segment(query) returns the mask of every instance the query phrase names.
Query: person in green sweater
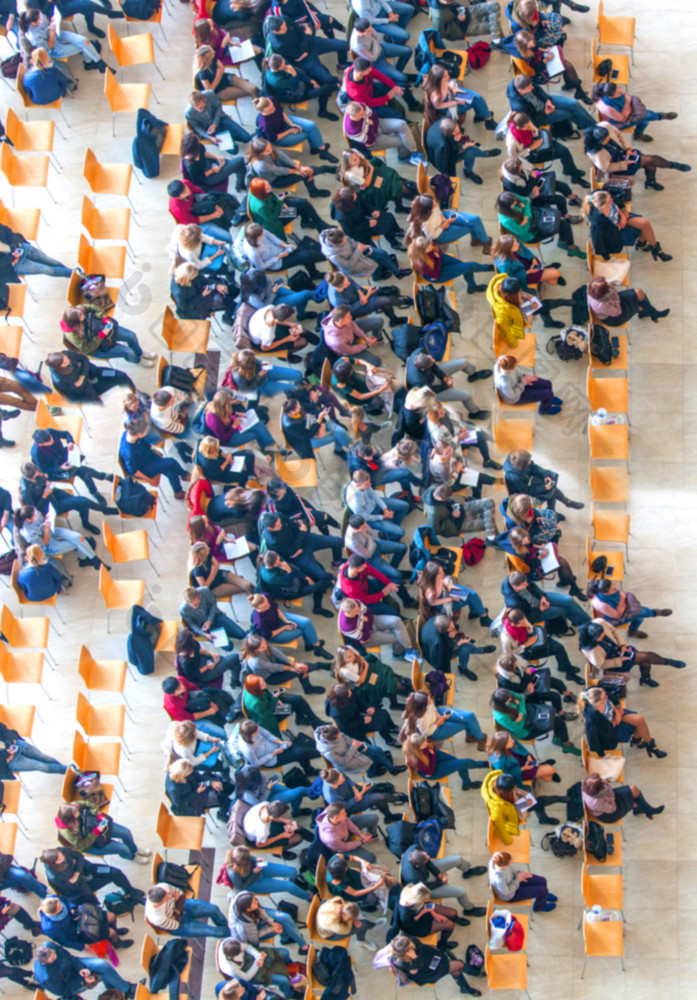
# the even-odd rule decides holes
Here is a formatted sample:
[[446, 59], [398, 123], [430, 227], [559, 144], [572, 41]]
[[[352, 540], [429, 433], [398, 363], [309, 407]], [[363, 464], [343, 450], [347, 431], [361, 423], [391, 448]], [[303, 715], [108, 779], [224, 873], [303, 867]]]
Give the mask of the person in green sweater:
[[314, 728], [323, 724], [323, 720], [314, 713], [305, 699], [284, 689], [278, 689], [272, 692], [260, 676], [252, 674], [245, 678], [242, 696], [243, 714], [277, 737], [281, 738], [280, 722], [289, 715], [294, 714], [297, 725], [308, 725]]
[[[499, 223], [505, 231], [510, 233], [526, 244], [540, 242], [549, 238], [558, 233], [559, 238], [557, 244], [571, 256], [586, 259], [586, 253], [575, 244], [571, 224], [568, 218], [561, 217], [556, 209], [532, 207], [528, 198], [505, 191], [498, 196], [495, 206]], [[558, 227], [555, 223], [558, 217]]]
[[547, 734], [552, 727], [554, 733], [553, 744], [562, 747], [564, 753], [580, 755], [581, 751], [570, 741], [567, 724], [560, 715], [554, 713], [552, 726], [543, 729], [536, 718], [537, 710], [548, 706], [527, 705], [525, 696], [498, 687], [490, 699], [494, 720], [498, 729], [506, 730], [519, 740], [531, 740]]
[[[297, 215], [303, 228], [314, 229], [319, 232], [329, 227], [329, 223], [324, 222], [308, 199], [292, 196], [287, 191], [276, 196], [270, 183], [262, 178], [255, 177], [250, 180], [247, 200], [248, 212], [252, 221], [258, 224], [281, 240], [286, 240], [286, 235], [283, 226]], [[284, 208], [296, 211], [287, 211], [282, 215]]]

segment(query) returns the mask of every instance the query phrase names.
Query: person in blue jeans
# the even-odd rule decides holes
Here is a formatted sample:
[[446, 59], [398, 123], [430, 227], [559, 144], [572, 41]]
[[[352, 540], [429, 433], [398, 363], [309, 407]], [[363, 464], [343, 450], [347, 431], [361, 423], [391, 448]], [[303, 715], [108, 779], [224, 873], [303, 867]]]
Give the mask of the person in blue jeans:
[[[41, 751], [28, 741], [21, 738], [11, 739], [5, 751], [11, 772], [30, 771], [37, 771], [48, 773], [64, 774], [67, 770], [67, 766]], [[16, 746], [16, 750], [11, 751], [11, 746]]]
[[414, 271], [430, 283], [437, 284], [454, 280], [459, 276], [464, 276], [468, 294], [486, 290], [486, 284], [478, 284], [473, 276], [478, 273], [495, 271], [494, 265], [461, 260], [441, 251], [439, 246], [427, 236], [418, 236], [408, 244], [408, 254]]
[[36, 951], [33, 966], [34, 977], [40, 988], [59, 997], [72, 997], [82, 995], [83, 991], [92, 989], [96, 986], [102, 984], [112, 989], [119, 990], [130, 1000], [135, 996], [136, 985], [125, 980], [107, 960], [81, 954], [76, 957], [57, 944], [42, 944]]
[[83, 801], [71, 803], [64, 803], [59, 807], [55, 821], [61, 837], [72, 847], [87, 854], [100, 855], [115, 854], [128, 860], [135, 860], [141, 864], [147, 864], [151, 851], [137, 846], [130, 829], [114, 822], [110, 816], [100, 813]]
[[462, 709], [454, 709], [436, 706], [428, 692], [412, 692], [407, 699], [403, 715], [404, 725], [407, 732], [418, 732], [436, 741], [448, 740], [464, 730], [470, 741], [483, 741], [484, 734], [474, 712]]
[[240, 941], [256, 945], [278, 934], [282, 934], [281, 942], [291, 941], [298, 945], [301, 954], [307, 954], [309, 948], [290, 915], [280, 910], [262, 907], [257, 897], [250, 891], [245, 891], [238, 894], [232, 901], [229, 912], [230, 936]]
[[36, 894], [41, 899], [45, 898], [48, 893], [47, 887], [42, 883], [29, 871], [22, 867], [11, 862], [9, 866], [5, 871], [4, 875], [0, 875], [0, 888], [5, 889], [15, 889], [21, 892]]
[[297, 869], [292, 866], [269, 861], [266, 857], [257, 857], [252, 855], [249, 848], [245, 846], [238, 846], [228, 851], [225, 859], [224, 878], [235, 892], [249, 891], [259, 895], [271, 895], [275, 893], [290, 894], [305, 901], [311, 900], [313, 894], [296, 885]]
[[459, 758], [438, 749], [430, 739], [422, 734], [417, 733], [409, 736], [403, 745], [404, 756], [410, 768], [424, 779], [438, 780], [455, 773], [460, 775], [463, 790], [474, 789], [481, 787], [481, 782], [471, 781], [469, 773], [469, 769], [489, 769], [488, 760], [478, 761], [471, 758]]
[[141, 418], [130, 423], [127, 429], [123, 432], [119, 446], [119, 458], [127, 475], [135, 475], [139, 472], [151, 479], [163, 474], [168, 481], [176, 499], [184, 499], [181, 479], [189, 477], [185, 469], [174, 458], [161, 456], [152, 446], [146, 443], [145, 439], [150, 429], [148, 420]]
[[[201, 900], [185, 898], [182, 890], [162, 881], [148, 891], [145, 906], [145, 919], [154, 927], [177, 937], [205, 937], [224, 938], [228, 936], [227, 920], [221, 910], [214, 904]], [[211, 918], [211, 925], [202, 921]]]

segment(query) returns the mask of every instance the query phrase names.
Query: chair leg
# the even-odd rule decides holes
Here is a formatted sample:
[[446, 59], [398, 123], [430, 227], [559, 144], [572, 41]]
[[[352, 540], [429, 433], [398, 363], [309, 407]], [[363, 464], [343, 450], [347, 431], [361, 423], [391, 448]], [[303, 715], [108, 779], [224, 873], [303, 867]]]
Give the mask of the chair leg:
[[[58, 608], [57, 604], [56, 603], [55, 610], [57, 615], [62, 625], [65, 625], [66, 623], [61, 614]], [[57, 634], [60, 634], [57, 629]]]
[[154, 63], [152, 63], [164, 82], [165, 78], [156, 62]]
[[22, 789], [29, 798], [33, 800], [33, 795], [32, 795], [23, 779], [22, 780], [21, 772], [17, 772], [17, 778], [19, 779]]
[[25, 278], [23, 283], [30, 297], [34, 302], [38, 302], [38, 299], [28, 283]]
[[160, 577], [160, 575], [153, 563], [152, 563], [151, 559], [148, 558], [148, 562], [151, 567], [154, 571], [157, 576]]
[[581, 980], [583, 980], [587, 961], [587, 957], [588, 956], [584, 957], [584, 961], [581, 976]]
[[41, 689], [45, 695], [48, 701], [52, 701], [53, 700], [49, 694], [42, 681], [39, 685]]
[[151, 85], [150, 91], [155, 100], [158, 105], [161, 103], [155, 92], [153, 87]]

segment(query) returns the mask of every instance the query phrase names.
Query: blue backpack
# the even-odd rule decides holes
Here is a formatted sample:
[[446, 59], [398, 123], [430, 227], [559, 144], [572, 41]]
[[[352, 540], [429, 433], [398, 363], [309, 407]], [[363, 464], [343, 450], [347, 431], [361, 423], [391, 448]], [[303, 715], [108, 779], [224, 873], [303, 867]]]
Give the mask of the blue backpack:
[[432, 858], [437, 857], [442, 843], [443, 833], [443, 829], [438, 818], [432, 817], [419, 823], [416, 828], [414, 842], [420, 849], [428, 854]]
[[433, 357], [436, 362], [442, 361], [447, 349], [448, 341], [448, 330], [443, 322], [439, 321], [423, 326], [420, 341], [420, 345], [421, 349]]

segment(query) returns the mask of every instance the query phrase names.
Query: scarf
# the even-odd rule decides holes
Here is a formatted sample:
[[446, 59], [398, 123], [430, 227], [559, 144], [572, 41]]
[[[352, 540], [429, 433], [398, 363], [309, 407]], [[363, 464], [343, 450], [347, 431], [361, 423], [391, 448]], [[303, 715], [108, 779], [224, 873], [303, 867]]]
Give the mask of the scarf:
[[512, 120], [509, 124], [509, 129], [514, 138], [524, 147], [528, 149], [538, 137], [536, 129], [531, 130], [527, 129], [523, 129], [515, 125]]

